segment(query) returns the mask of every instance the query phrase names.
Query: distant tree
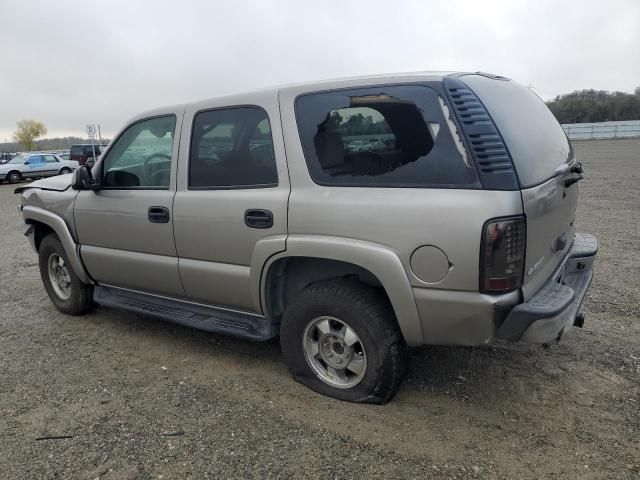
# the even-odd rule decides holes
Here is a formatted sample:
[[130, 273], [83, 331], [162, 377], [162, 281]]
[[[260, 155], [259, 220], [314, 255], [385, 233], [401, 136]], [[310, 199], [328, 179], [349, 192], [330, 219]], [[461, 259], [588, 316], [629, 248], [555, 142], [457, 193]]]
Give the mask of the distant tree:
[[26, 151], [31, 151], [34, 142], [37, 138], [46, 134], [47, 130], [43, 123], [35, 120], [23, 120], [17, 123], [17, 129], [13, 136], [14, 140], [22, 145]]
[[332, 131], [337, 129], [342, 125], [343, 118], [338, 111], [332, 111], [328, 118], [324, 122], [326, 129]]
[[600, 90], [582, 90], [558, 96], [546, 103], [560, 123], [576, 123], [633, 120], [640, 120], [640, 87], [637, 87], [634, 94], [619, 92], [612, 92]]

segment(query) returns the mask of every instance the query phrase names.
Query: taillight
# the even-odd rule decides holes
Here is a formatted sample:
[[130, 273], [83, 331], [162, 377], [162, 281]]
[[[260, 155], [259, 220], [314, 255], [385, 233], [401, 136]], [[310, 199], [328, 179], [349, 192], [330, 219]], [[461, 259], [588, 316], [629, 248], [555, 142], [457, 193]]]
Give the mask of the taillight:
[[482, 239], [480, 265], [480, 290], [485, 293], [505, 293], [518, 288], [522, 285], [526, 243], [526, 219], [522, 216], [489, 219], [484, 225]]

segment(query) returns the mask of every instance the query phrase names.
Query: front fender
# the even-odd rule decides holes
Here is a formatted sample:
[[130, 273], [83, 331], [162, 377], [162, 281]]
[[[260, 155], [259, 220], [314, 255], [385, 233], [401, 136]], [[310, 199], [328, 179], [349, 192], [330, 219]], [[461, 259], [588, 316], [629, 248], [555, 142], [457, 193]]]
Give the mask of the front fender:
[[335, 260], [354, 264], [369, 271], [378, 279], [388, 295], [404, 338], [408, 345], [413, 346], [421, 345], [423, 341], [422, 329], [412, 289], [403, 266], [398, 256], [391, 250], [380, 245], [358, 240], [337, 237], [298, 235], [289, 235], [286, 241], [286, 250], [269, 257], [264, 265], [259, 281], [259, 285], [251, 285], [259, 292], [261, 306], [266, 305], [266, 283], [268, 270], [276, 261], [289, 257], [308, 257]]
[[28, 205], [23, 207], [22, 212], [23, 217], [26, 223], [35, 222], [39, 222], [48, 226], [56, 233], [64, 249], [72, 269], [83, 283], [92, 284], [93, 282], [87, 273], [82, 263], [79, 253], [79, 247], [75, 242], [64, 220], [59, 216], [53, 213], [38, 207]]

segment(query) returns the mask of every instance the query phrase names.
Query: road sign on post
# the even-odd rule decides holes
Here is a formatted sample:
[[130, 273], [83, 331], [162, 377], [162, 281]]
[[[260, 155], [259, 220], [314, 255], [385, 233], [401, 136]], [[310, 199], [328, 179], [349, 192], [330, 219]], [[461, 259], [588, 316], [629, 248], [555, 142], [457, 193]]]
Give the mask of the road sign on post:
[[95, 125], [88, 125], [87, 124], [86, 129], [87, 134], [91, 140], [93, 157], [92, 159], [92, 163], [95, 163], [96, 159], [94, 140], [96, 133], [96, 129]]

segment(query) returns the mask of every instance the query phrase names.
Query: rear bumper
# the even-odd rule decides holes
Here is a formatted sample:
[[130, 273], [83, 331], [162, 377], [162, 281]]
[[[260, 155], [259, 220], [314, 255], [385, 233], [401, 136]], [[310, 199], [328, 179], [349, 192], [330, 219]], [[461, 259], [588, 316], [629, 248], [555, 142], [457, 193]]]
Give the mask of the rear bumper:
[[497, 331], [497, 338], [512, 341], [521, 341], [529, 343], [551, 343], [558, 340], [565, 328], [574, 324], [584, 297], [590, 285], [593, 275], [593, 262], [598, 249], [598, 244], [596, 238], [587, 234], [576, 234], [575, 240], [566, 260], [556, 271], [543, 287], [528, 301], [515, 306], [507, 316]]

